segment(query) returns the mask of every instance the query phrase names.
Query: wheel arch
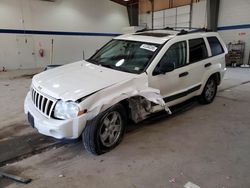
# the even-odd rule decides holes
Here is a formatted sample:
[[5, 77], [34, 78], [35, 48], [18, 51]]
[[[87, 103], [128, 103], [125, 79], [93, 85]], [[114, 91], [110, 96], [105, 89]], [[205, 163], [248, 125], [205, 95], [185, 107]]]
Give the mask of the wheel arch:
[[206, 75], [208, 76], [204, 76], [202, 83], [202, 85], [198, 93], [199, 96], [201, 93], [202, 93], [207, 82], [211, 77], [214, 77], [218, 86], [219, 85], [221, 84], [221, 73], [218, 71], [214, 71], [216, 72], [213, 72], [209, 74]]
[[221, 84], [221, 76], [220, 72], [215, 72], [217, 73], [213, 73], [209, 78], [214, 77], [218, 86], [219, 85]]

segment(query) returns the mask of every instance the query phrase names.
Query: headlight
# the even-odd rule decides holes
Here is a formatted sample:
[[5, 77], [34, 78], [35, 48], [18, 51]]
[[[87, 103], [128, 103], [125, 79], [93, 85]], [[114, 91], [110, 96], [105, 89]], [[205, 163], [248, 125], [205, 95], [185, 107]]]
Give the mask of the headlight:
[[74, 102], [65, 102], [61, 100], [59, 101], [58, 101], [55, 107], [54, 111], [54, 115], [56, 118], [63, 119], [68, 119], [77, 117], [80, 109], [79, 108], [78, 104]]

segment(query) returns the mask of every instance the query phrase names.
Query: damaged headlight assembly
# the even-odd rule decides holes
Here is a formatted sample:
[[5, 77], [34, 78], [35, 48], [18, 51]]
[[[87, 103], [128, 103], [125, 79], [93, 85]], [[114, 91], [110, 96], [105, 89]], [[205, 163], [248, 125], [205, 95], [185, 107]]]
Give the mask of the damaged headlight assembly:
[[65, 119], [63, 120], [67, 119], [76, 118], [78, 115], [79, 117], [79, 112], [81, 112], [79, 107], [78, 103], [70, 101], [65, 102], [65, 101], [60, 100], [56, 103], [54, 111], [54, 117], [60, 119]]

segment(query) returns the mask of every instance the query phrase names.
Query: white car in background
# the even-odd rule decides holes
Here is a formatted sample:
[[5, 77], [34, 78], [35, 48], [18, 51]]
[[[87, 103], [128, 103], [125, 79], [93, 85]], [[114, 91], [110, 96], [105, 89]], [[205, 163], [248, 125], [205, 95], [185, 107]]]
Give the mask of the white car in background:
[[136, 123], [145, 119], [153, 113], [164, 110], [170, 114], [170, 107], [197, 96], [201, 104], [208, 104], [213, 101], [217, 91], [217, 86], [221, 83], [225, 70], [225, 56], [228, 50], [217, 32], [194, 32], [167, 30], [150, 30], [120, 36], [112, 40], [98, 51], [92, 57], [85, 61], [81, 61], [63, 66], [43, 72], [33, 77], [31, 88], [25, 100], [25, 112], [31, 125], [42, 134], [59, 139], [76, 139], [81, 136], [86, 150], [97, 155], [104, 153], [112, 149], [120, 143], [123, 137], [128, 119], [132, 120]]

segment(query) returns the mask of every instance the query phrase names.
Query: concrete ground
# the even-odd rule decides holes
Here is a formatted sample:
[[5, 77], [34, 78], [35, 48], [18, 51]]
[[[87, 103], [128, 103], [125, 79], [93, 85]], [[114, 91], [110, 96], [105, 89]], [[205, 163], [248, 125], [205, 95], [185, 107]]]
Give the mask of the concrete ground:
[[[52, 139], [39, 135], [27, 125], [22, 111], [24, 96], [29, 88], [30, 76], [18, 76], [13, 79], [8, 79], [9, 75], [0, 76], [0, 103], [2, 107], [0, 111], [0, 161], [2, 159], [2, 164], [25, 150], [29, 157], [1, 167], [3, 171], [34, 179], [31, 184], [23, 185], [4, 179], [0, 179], [0, 187], [16, 188], [17, 187], [37, 188], [54, 187], [69, 187], [108, 188], [112, 187], [131, 188], [182, 188], [187, 182], [191, 182], [203, 188], [250, 188], [250, 157], [250, 107], [250, 69], [233, 68], [228, 70], [215, 100], [212, 104], [203, 106], [193, 102], [184, 110], [170, 117], [152, 118], [137, 126], [126, 134], [122, 143], [112, 151], [100, 156], [94, 156], [87, 153], [81, 143], [60, 145]], [[26, 138], [30, 138], [20, 146], [15, 145]], [[40, 154], [35, 154], [31, 151], [41, 148]]]

